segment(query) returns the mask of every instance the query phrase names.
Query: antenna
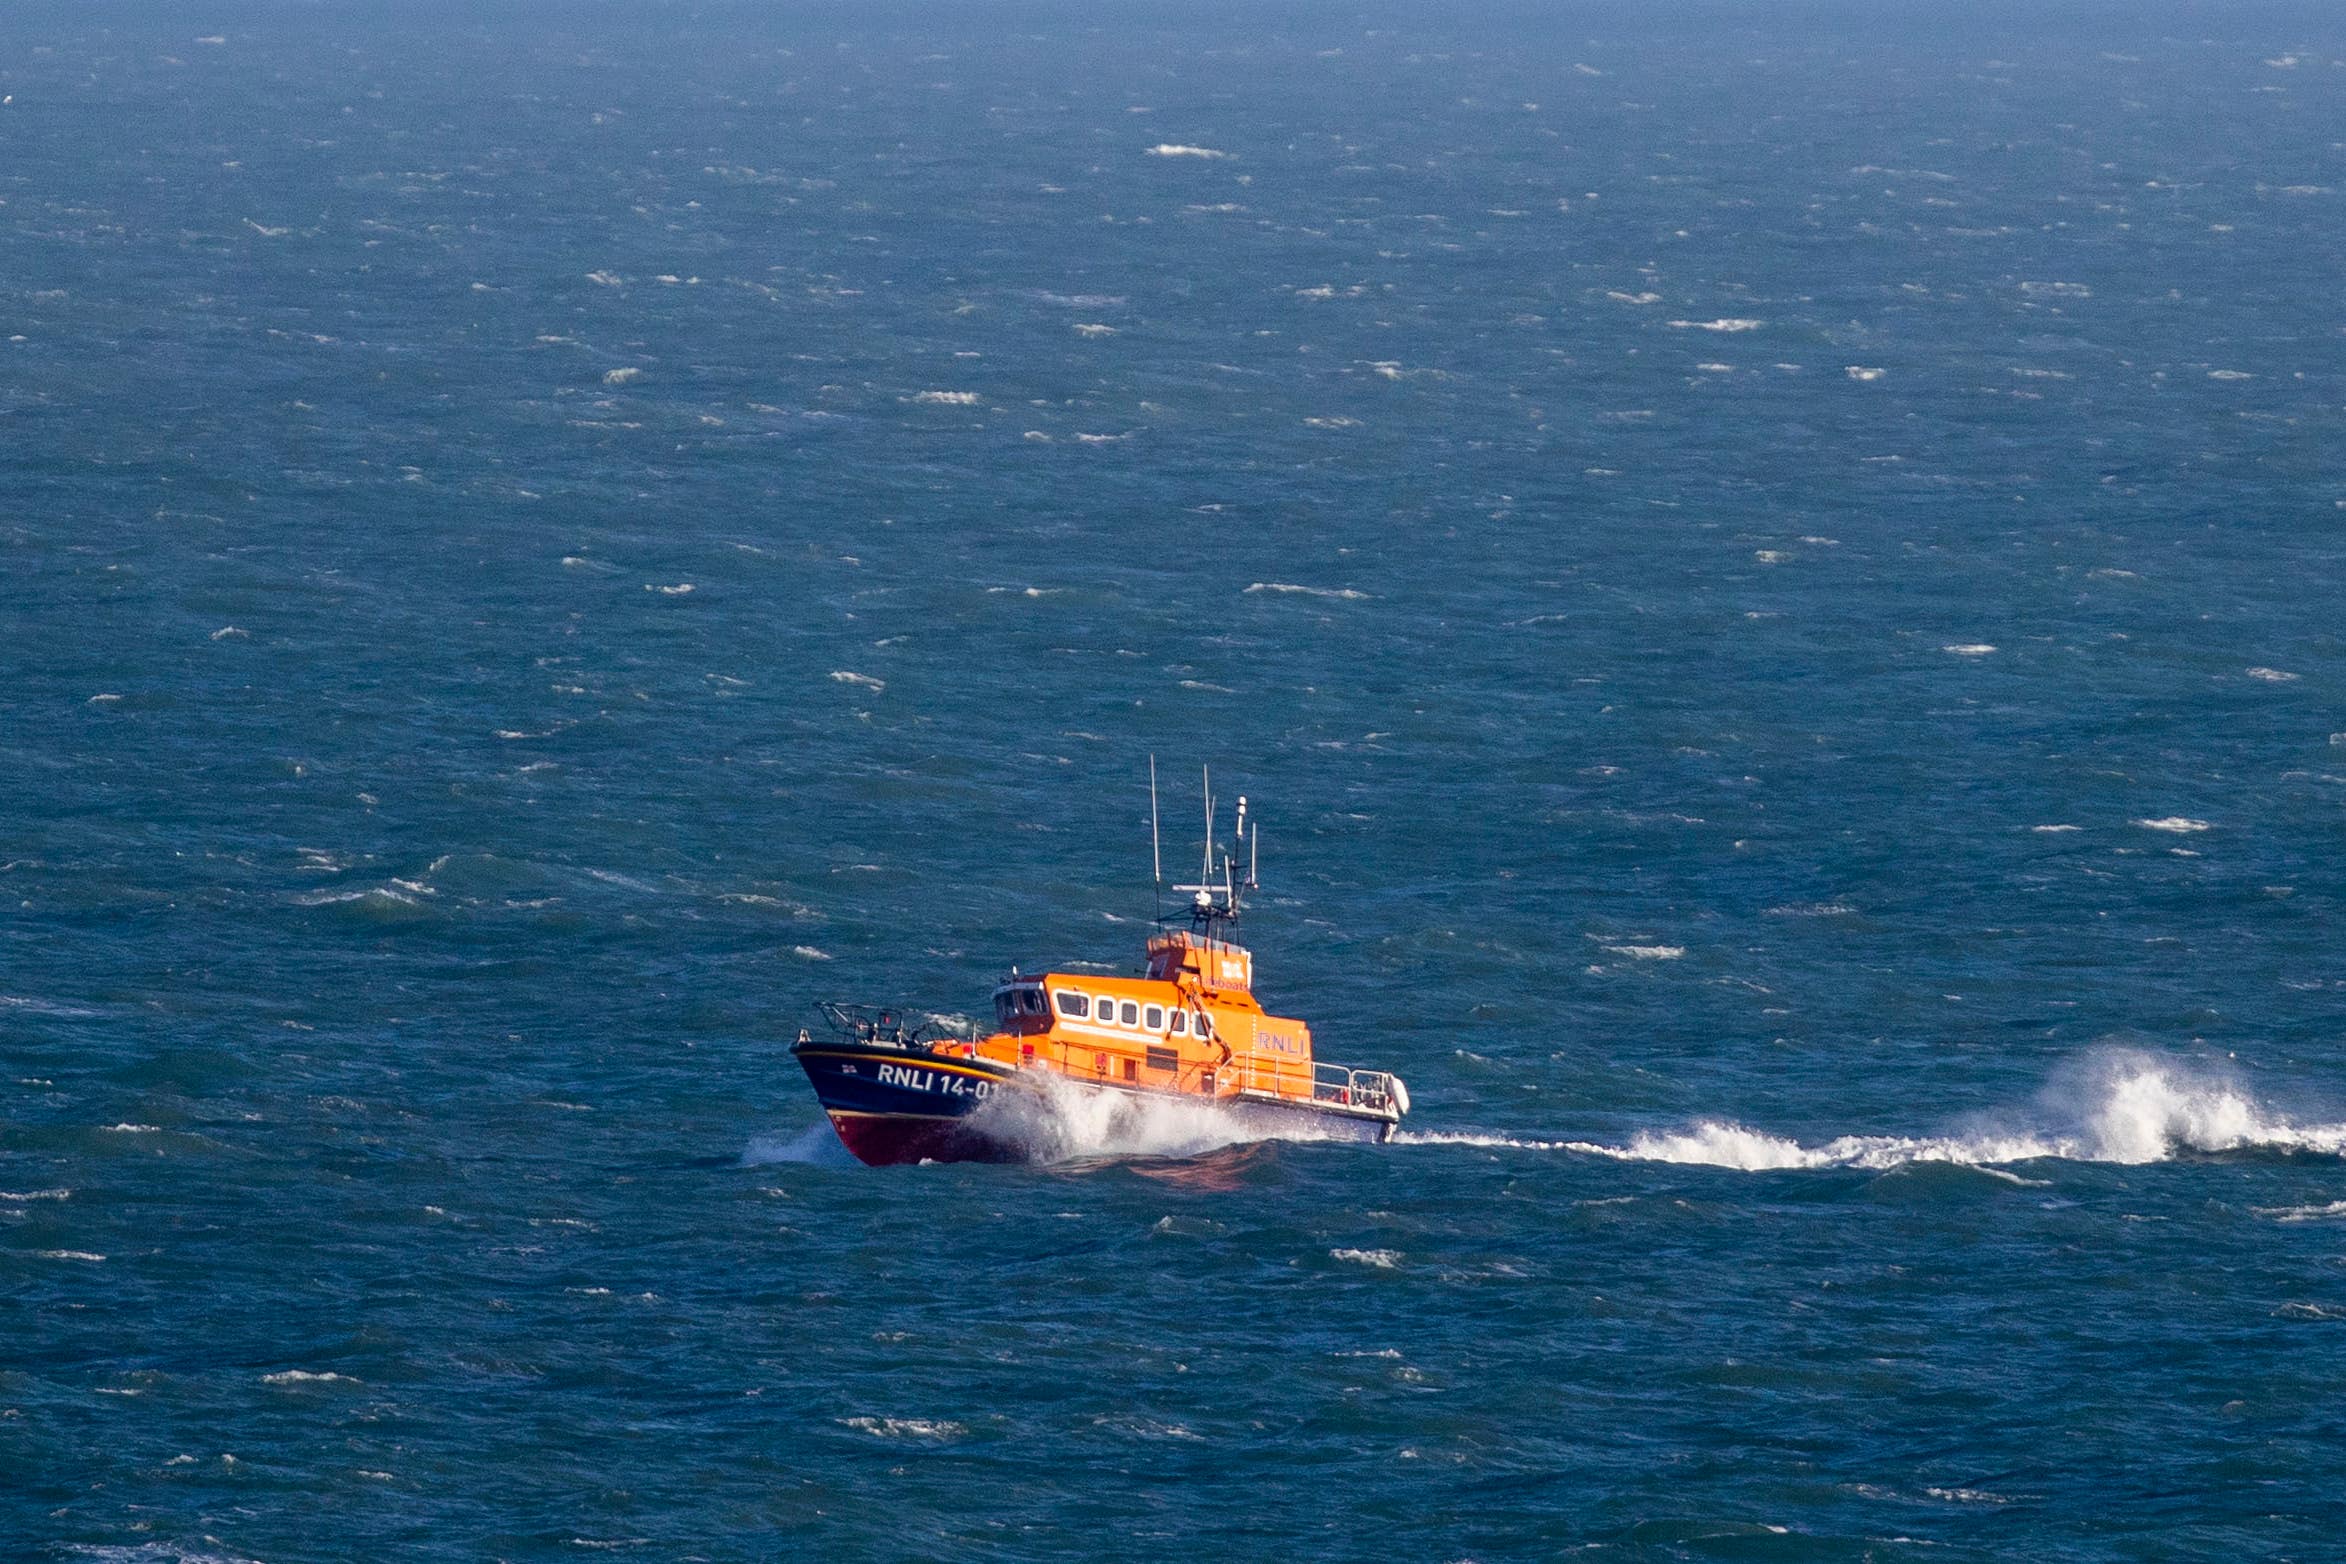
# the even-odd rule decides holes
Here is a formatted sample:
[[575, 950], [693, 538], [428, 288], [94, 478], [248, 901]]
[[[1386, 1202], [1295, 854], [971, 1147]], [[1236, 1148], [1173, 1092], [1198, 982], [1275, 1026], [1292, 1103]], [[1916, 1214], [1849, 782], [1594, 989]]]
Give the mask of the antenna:
[[1162, 916], [1162, 891], [1163, 887], [1155, 756], [1151, 753], [1149, 765], [1152, 837], [1152, 863], [1158, 916]]
[[1248, 840], [1250, 858], [1249, 873], [1247, 883], [1250, 890], [1258, 886], [1257, 870], [1259, 865], [1259, 818]]
[[1214, 809], [1210, 783], [1210, 766], [1200, 768], [1203, 778], [1205, 819], [1205, 837], [1201, 868], [1201, 885], [1210, 885], [1212, 877], [1212, 842]]

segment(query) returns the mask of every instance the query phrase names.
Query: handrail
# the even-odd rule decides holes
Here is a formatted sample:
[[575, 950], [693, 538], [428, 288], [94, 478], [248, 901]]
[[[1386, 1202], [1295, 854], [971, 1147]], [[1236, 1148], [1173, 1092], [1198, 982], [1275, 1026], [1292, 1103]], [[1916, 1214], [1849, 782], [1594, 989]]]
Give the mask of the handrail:
[[1253, 1056], [1226, 1064], [1217, 1078], [1234, 1083], [1239, 1089], [1261, 1091], [1283, 1097], [1303, 1096], [1296, 1088], [1308, 1085], [1309, 1097], [1314, 1101], [1387, 1113], [1397, 1107], [1393, 1076], [1387, 1072], [1316, 1062], [1308, 1064], [1273, 1061], [1268, 1064]]

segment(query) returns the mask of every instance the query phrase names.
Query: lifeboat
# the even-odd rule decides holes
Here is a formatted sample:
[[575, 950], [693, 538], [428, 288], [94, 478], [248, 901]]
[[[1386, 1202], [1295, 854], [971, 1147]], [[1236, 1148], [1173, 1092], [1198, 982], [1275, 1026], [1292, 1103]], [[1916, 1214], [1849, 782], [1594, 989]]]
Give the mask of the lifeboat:
[[[1209, 774], [1206, 809], [1207, 842], [1198, 884], [1171, 887], [1191, 898], [1146, 943], [1140, 975], [1111, 977], [1070, 971], [1013, 972], [993, 991], [993, 1028], [975, 1037], [940, 1035], [931, 1026], [907, 1025], [900, 1010], [825, 1002], [826, 1036], [802, 1029], [792, 1049], [845, 1147], [866, 1164], [1041, 1160], [1051, 1153], [1047, 1126], [1067, 1093], [1144, 1111], [1149, 1102], [1198, 1103], [1230, 1116], [1240, 1136], [1387, 1141], [1409, 1109], [1407, 1089], [1392, 1073], [1321, 1062], [1305, 1022], [1268, 1013], [1255, 997], [1253, 956], [1229, 936], [1255, 880], [1259, 849], [1241, 797], [1233, 846], [1246, 858], [1242, 877], [1233, 852], [1216, 855]], [[1152, 837], [1156, 810], [1152, 763]]]

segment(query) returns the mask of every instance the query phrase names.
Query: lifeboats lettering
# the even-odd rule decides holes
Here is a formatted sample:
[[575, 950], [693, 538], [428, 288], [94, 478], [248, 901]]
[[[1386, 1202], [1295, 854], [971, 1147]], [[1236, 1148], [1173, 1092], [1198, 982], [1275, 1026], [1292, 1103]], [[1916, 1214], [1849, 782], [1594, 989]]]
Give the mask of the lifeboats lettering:
[[877, 1066], [878, 1083], [916, 1091], [982, 1098], [992, 1095], [996, 1083], [959, 1074], [883, 1063]]

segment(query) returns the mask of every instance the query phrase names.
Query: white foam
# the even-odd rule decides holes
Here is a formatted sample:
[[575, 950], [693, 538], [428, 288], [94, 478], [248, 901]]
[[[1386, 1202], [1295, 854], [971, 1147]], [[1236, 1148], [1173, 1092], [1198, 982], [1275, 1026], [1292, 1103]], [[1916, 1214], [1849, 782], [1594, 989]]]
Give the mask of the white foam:
[[2188, 834], [2204, 832], [2212, 828], [2208, 822], [2180, 816], [2138, 819], [2134, 823], [2142, 828], [2174, 834]]
[[885, 681], [875, 677], [855, 672], [842, 670], [830, 672], [829, 677], [834, 681], [871, 689], [876, 692], [886, 689]]
[[1635, 944], [1631, 945], [1609, 945], [1602, 947], [1609, 952], [1640, 960], [1663, 961], [1680, 959], [1686, 954], [1683, 947], [1658, 944]]
[[2262, 681], [2278, 683], [2297, 681], [2301, 676], [2297, 674], [2257, 665], [2246, 670], [2246, 676]]
[[2258, 1215], [2266, 1216], [2280, 1222], [2289, 1223], [2346, 1219], [2346, 1199], [2317, 1205], [2277, 1208], [2255, 1208]]
[[103, 1263], [108, 1256], [97, 1253], [84, 1251], [56, 1249], [37, 1251], [38, 1257], [55, 1260], [92, 1263]]
[[937, 405], [976, 406], [980, 400], [978, 393], [963, 391], [925, 390], [906, 399], [915, 403]]
[[294, 1369], [262, 1375], [262, 1383], [280, 1385], [321, 1384], [330, 1383], [355, 1384], [361, 1383], [353, 1377], [334, 1372], [316, 1372]]
[[1196, 145], [1161, 143], [1147, 149], [1148, 155], [1163, 157], [1186, 157], [1213, 160], [1228, 160], [1234, 155], [1224, 151]]
[[1696, 329], [1729, 334], [1746, 332], [1762, 328], [1766, 324], [1764, 320], [1748, 318], [1722, 318], [1709, 321], [1672, 320], [1667, 323], [1670, 327], [1678, 329]]
[[1964, 643], [1944, 646], [1940, 649], [1947, 654], [1968, 657], [1981, 657], [1995, 653], [1999, 649], [1992, 644], [1982, 643]]
[[1879, 367], [1857, 366], [1845, 366], [1845, 373], [1850, 379], [1862, 382], [1869, 382], [1879, 380], [1885, 375], [1886, 371]]
[[1388, 1249], [1337, 1248], [1330, 1251], [1331, 1258], [1376, 1269], [1397, 1269], [1402, 1257], [1399, 1251]]
[[829, 954], [816, 947], [801, 944], [792, 947], [792, 954], [806, 960], [817, 961], [829, 961], [833, 959]]
[[55, 1188], [20, 1192], [0, 1191], [0, 1202], [13, 1203], [26, 1203], [38, 1201], [61, 1201], [71, 1198], [72, 1190], [64, 1188]]
[[693, 583], [681, 583], [670, 585], [661, 585], [653, 583], [646, 583], [645, 590], [663, 595], [672, 596], [689, 595], [697, 589]]

